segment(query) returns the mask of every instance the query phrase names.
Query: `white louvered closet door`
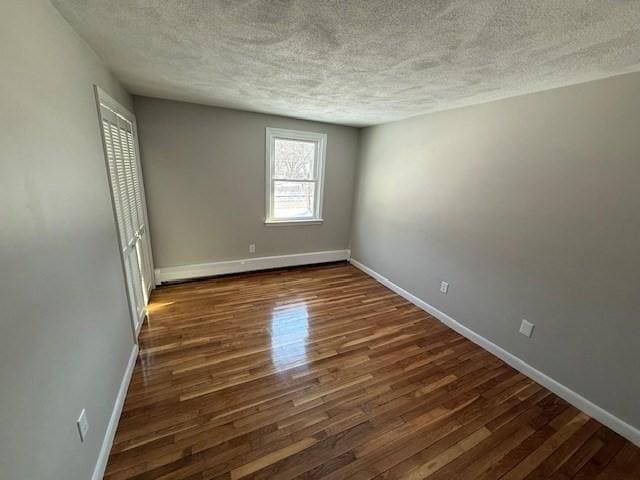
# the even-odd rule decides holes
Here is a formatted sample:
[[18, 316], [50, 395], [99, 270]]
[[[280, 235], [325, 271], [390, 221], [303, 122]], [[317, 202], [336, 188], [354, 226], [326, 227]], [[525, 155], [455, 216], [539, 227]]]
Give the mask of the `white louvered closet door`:
[[106, 102], [99, 91], [101, 125], [108, 170], [124, 268], [128, 295], [132, 315], [134, 331], [138, 333], [145, 316], [149, 293], [153, 285], [152, 263], [146, 223], [145, 206], [138, 152], [135, 126], [133, 122], [117, 112], [114, 108], [113, 101]]

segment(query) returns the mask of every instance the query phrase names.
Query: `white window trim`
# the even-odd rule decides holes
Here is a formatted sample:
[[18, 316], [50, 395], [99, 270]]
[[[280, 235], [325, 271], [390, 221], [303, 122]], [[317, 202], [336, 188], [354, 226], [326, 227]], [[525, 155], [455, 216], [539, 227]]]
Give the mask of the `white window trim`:
[[[321, 224], [323, 221], [322, 215], [325, 167], [326, 163], [326, 151], [327, 135], [322, 133], [266, 127], [266, 168], [265, 172], [266, 186], [266, 206], [265, 225], [274, 225]], [[274, 163], [273, 155], [275, 154], [274, 147], [276, 138], [295, 140], [310, 141], [316, 143], [315, 169], [316, 168], [316, 201], [315, 209], [316, 215], [312, 217], [298, 218], [273, 218], [273, 182], [277, 180], [273, 178], [272, 174]]]

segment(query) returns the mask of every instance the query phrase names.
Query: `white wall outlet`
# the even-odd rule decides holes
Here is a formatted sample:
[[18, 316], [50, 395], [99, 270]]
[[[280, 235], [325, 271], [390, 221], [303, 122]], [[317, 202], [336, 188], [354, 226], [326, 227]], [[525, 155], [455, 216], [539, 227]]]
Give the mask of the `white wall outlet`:
[[87, 417], [86, 411], [87, 410], [83, 409], [77, 421], [77, 426], [81, 441], [84, 442], [87, 435], [89, 429], [89, 425]]
[[255, 244], [250, 244], [249, 247], [249, 253], [255, 253], [256, 249]]
[[440, 292], [443, 294], [447, 294], [448, 292], [449, 284], [446, 282], [442, 281], [440, 287]]
[[520, 327], [519, 332], [523, 335], [527, 337], [531, 337], [534, 328], [534, 324], [524, 319], [523, 319]]

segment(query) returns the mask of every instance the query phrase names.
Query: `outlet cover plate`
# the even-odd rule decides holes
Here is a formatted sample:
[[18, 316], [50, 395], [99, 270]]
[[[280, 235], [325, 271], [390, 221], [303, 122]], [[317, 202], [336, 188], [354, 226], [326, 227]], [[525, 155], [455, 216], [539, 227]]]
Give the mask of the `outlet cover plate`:
[[89, 429], [89, 425], [87, 417], [86, 411], [87, 410], [83, 409], [77, 421], [77, 426], [81, 441], [84, 442], [87, 435]]
[[527, 337], [531, 337], [534, 328], [534, 324], [524, 319], [523, 319], [520, 327], [519, 332], [523, 335]]

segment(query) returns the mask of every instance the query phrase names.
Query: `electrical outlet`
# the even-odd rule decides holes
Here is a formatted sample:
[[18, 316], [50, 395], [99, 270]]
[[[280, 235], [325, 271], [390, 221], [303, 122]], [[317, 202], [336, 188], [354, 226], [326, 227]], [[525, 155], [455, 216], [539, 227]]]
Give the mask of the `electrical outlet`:
[[255, 244], [250, 244], [249, 247], [249, 253], [255, 253], [256, 249]]
[[443, 294], [447, 294], [448, 292], [449, 285], [447, 282], [443, 281], [442, 280], [440, 288], [440, 292]]
[[89, 425], [87, 417], [86, 411], [87, 410], [83, 409], [77, 421], [77, 426], [81, 441], [84, 442], [87, 435], [89, 429]]
[[523, 319], [520, 326], [519, 333], [527, 337], [531, 337], [534, 328], [534, 324], [524, 319]]

